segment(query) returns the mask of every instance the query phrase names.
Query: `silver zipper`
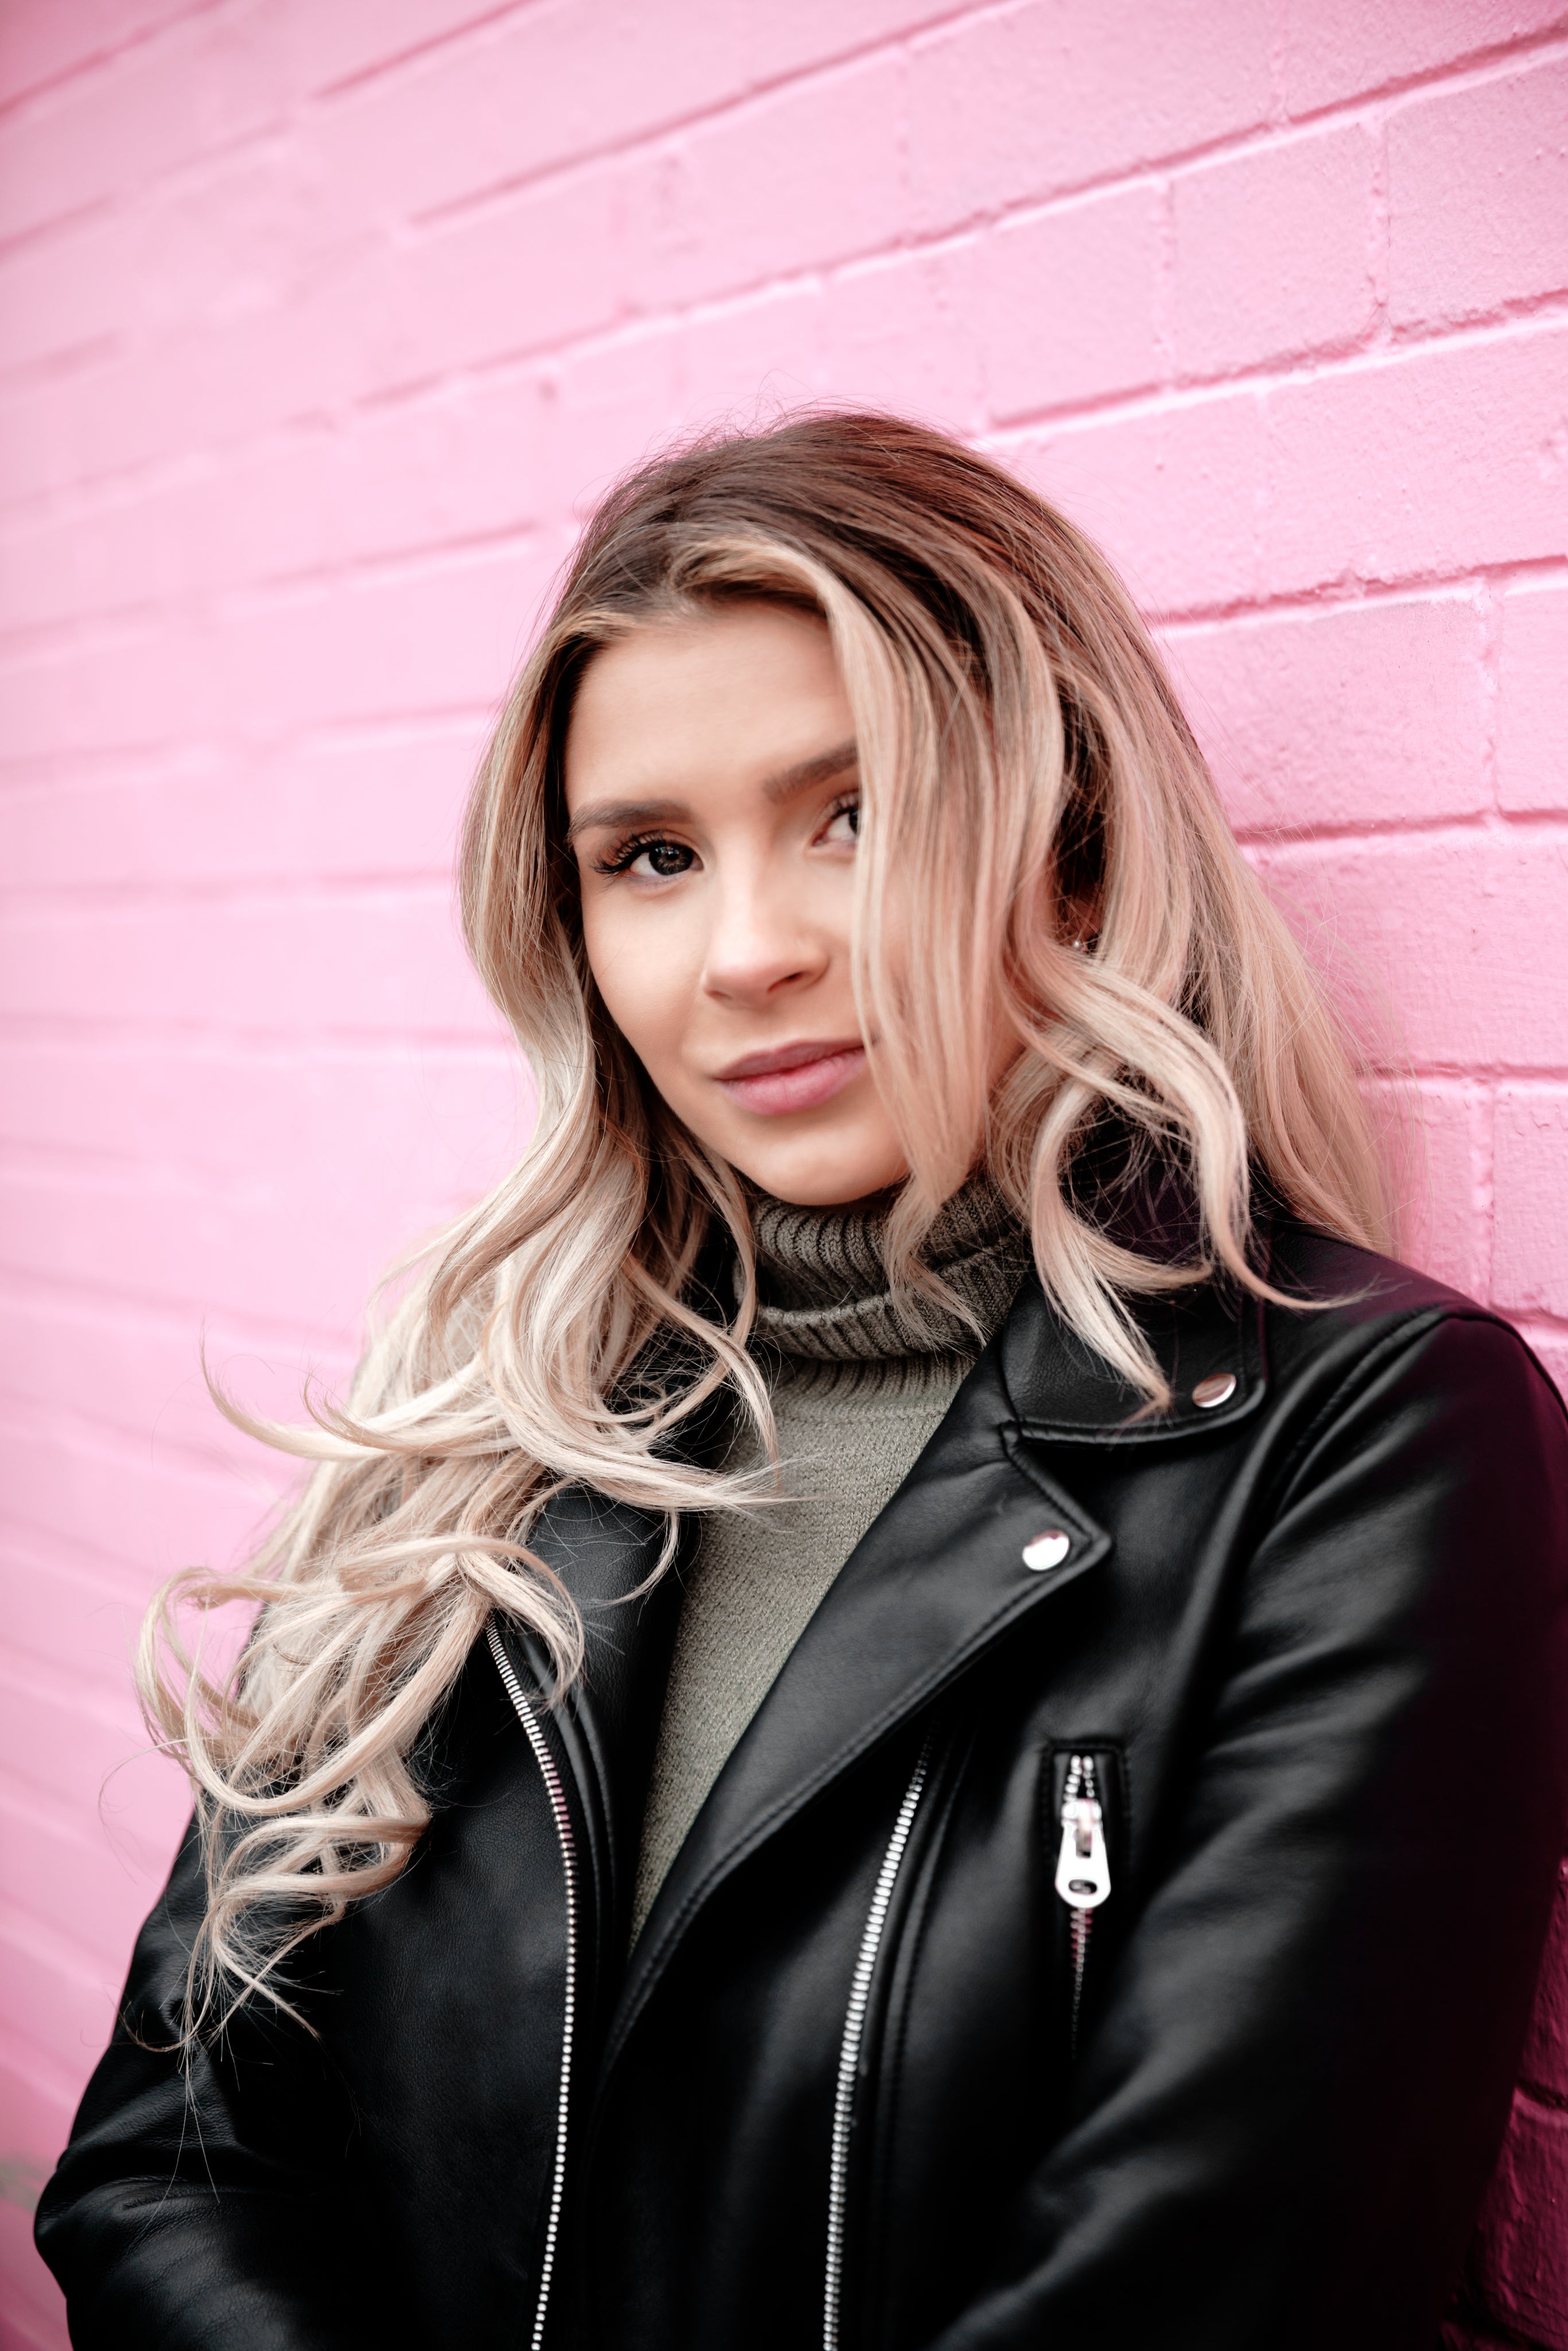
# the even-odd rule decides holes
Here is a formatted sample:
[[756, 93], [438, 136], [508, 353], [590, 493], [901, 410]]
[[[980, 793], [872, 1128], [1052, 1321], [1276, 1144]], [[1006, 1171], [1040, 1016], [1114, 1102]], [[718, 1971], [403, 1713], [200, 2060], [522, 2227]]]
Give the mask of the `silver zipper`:
[[855, 2085], [872, 1980], [894, 1886], [927, 1777], [933, 1740], [928, 1735], [903, 1799], [878, 1875], [853, 1972], [840, 2053], [831, 2142], [822, 2351], [838, 2351], [850, 2142], [852, 2126]]
[[1076, 2054], [1081, 2009], [1093, 1910], [1111, 1892], [1111, 1881], [1094, 1760], [1091, 1754], [1071, 1755], [1061, 1814], [1061, 1835], [1054, 1889], [1071, 1909], [1071, 1943], [1072, 1975], [1070, 2053]]
[[507, 1692], [520, 1720], [543, 1778], [559, 1845], [565, 1886], [567, 1919], [565, 1989], [555, 2158], [530, 2351], [541, 2351], [558, 2247], [565, 2186], [575, 2019], [577, 1937], [577, 1876], [574, 1834], [560, 1775], [541, 1729], [536, 1710], [521, 1686], [493, 1622], [486, 1628], [489, 1646]]

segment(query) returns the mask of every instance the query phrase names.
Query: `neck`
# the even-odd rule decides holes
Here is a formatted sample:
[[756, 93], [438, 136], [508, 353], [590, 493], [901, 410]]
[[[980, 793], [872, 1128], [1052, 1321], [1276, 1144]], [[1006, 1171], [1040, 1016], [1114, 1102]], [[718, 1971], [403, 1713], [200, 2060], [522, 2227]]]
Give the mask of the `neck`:
[[800, 1207], [758, 1194], [752, 1206], [759, 1301], [754, 1338], [786, 1356], [825, 1362], [861, 1362], [914, 1355], [974, 1355], [1000, 1322], [1030, 1259], [1027, 1234], [988, 1176], [977, 1175], [945, 1205], [922, 1245], [918, 1264], [942, 1286], [942, 1298], [894, 1283], [888, 1272], [884, 1249], [893, 1197], [828, 1207]]

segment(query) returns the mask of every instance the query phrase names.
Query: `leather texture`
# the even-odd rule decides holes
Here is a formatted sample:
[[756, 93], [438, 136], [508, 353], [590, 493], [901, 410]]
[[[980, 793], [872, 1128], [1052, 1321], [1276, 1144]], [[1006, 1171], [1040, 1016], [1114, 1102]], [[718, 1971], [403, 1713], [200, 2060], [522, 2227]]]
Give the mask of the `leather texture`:
[[[1288, 1223], [1275, 1230], [1271, 1280], [1314, 1307], [1280, 1310], [1213, 1285], [1145, 1317], [1178, 1402], [1152, 1417], [1061, 1326], [1031, 1278], [908, 1479], [851, 1557], [715, 1785], [626, 1959], [637, 1832], [679, 1593], [674, 1577], [634, 1597], [658, 1554], [654, 1522], [582, 1490], [560, 1496], [538, 1542], [581, 1601], [591, 1636], [584, 1682], [543, 1722], [568, 1791], [580, 1872], [579, 2004], [565, 2210], [545, 2341], [578, 2351], [800, 2351], [821, 2342], [834, 2090], [855, 1962], [894, 1823], [919, 1754], [929, 1765], [871, 1978], [849, 2145], [837, 2341], [847, 2351], [1431, 2351], [1505, 2123], [1568, 1812], [1568, 1439], [1558, 1397], [1516, 1334], [1463, 1298]], [[554, 2158], [567, 1938], [563, 1871], [541, 1773], [483, 1643], [432, 1740], [435, 1820], [403, 1879], [315, 1938], [296, 1972], [311, 2034], [248, 2011], [184, 2079], [167, 2052], [202, 1894], [189, 1842], [137, 1946], [122, 2016], [39, 2212], [39, 2245], [65, 2285], [80, 2351], [510, 2351], [531, 2343]], [[1069, 1921], [1052, 1886], [1067, 1757], [1092, 1751], [1100, 1766], [1113, 1891], [1094, 1917], [1076, 2057], [1071, 2055]], [[1071, 1538], [1060, 1567], [1032, 1573], [1021, 1553], [1047, 1528]], [[1207, 1412], [1191, 1392], [1216, 1373], [1237, 1386]], [[507, 1643], [525, 1686], [538, 1663]]]

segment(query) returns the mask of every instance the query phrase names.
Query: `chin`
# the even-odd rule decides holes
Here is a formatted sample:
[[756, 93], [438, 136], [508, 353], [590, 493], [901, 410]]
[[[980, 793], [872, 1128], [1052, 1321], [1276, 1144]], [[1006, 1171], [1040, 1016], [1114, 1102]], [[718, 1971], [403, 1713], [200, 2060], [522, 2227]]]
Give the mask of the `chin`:
[[908, 1174], [907, 1164], [895, 1148], [868, 1148], [863, 1138], [812, 1137], [808, 1147], [803, 1139], [791, 1148], [779, 1137], [779, 1146], [727, 1153], [732, 1162], [756, 1186], [779, 1199], [801, 1207], [830, 1207], [862, 1200], [898, 1186]]

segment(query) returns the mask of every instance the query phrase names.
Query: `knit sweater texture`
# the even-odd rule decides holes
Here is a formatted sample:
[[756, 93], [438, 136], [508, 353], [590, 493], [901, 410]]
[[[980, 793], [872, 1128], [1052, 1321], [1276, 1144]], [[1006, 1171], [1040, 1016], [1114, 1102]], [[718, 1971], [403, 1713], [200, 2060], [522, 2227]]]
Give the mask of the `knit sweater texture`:
[[[981, 1343], [967, 1321], [921, 1300], [917, 1320], [898, 1311], [881, 1254], [887, 1203], [819, 1209], [758, 1197], [752, 1213], [760, 1301], [751, 1347], [768, 1379], [783, 1463], [778, 1499], [707, 1517], [688, 1568], [644, 1818], [633, 1907], [633, 1939], [706, 1794], [841, 1567], [900, 1485], [943, 1418]], [[1000, 1324], [1030, 1259], [1028, 1238], [993, 1186], [979, 1176], [947, 1204], [925, 1243], [924, 1259], [969, 1310], [986, 1338]], [[729, 1471], [759, 1470], [766, 1458], [753, 1430], [738, 1427], [723, 1463]]]

